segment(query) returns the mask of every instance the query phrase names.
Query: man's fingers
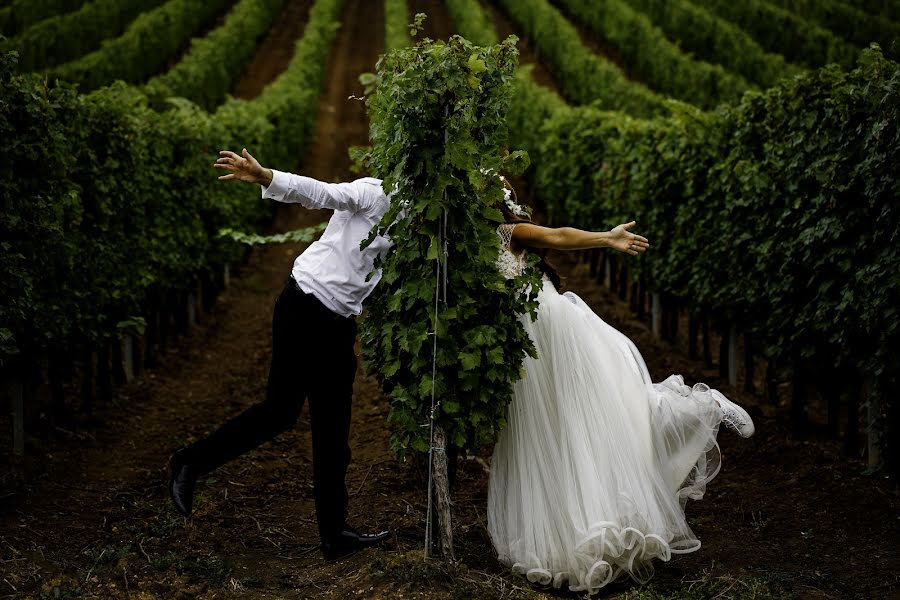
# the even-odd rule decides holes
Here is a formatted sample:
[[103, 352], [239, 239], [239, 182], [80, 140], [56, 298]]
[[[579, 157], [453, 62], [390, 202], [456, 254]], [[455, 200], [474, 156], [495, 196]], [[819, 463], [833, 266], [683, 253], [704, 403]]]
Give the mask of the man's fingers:
[[225, 150], [221, 151], [220, 150], [220, 155], [236, 159], [237, 159], [241, 158], [239, 156], [233, 152]]
[[233, 174], [229, 174], [218, 177], [219, 180], [228, 180], [233, 179], [235, 178], [235, 174], [231, 173]]
[[638, 240], [642, 242], [647, 242], [650, 241], [646, 238], [642, 236], [635, 234], [637, 240]]
[[229, 170], [233, 171], [235, 168], [233, 165], [229, 164], [221, 164], [217, 163], [212, 165], [215, 168], [217, 168]]
[[624, 224], [623, 223], [623, 228], [626, 229], [628, 229], [635, 225], [636, 221], [631, 221], [631, 222]]

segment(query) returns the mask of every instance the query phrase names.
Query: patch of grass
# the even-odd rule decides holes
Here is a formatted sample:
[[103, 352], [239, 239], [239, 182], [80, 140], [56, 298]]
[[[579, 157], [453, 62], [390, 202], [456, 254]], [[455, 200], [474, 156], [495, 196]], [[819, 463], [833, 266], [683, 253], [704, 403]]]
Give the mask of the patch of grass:
[[40, 600], [66, 600], [83, 597], [84, 591], [79, 583], [74, 577], [63, 575], [46, 580], [42, 585], [39, 596]]
[[110, 544], [100, 549], [86, 550], [85, 553], [93, 559], [95, 564], [103, 564], [114, 563], [127, 556], [133, 552], [131, 545], [127, 544], [120, 546]]
[[231, 570], [230, 566], [224, 558], [214, 555], [203, 557], [194, 557], [190, 559], [183, 559], [176, 567], [179, 573], [188, 576], [191, 583], [201, 583], [220, 584], [224, 583]]
[[449, 600], [470, 600], [474, 598], [500, 597], [521, 600], [544, 600], [545, 596], [529, 588], [527, 582], [520, 585], [496, 575], [471, 569], [461, 562], [449, 563], [439, 560], [425, 560], [420, 549], [400, 554], [383, 554], [376, 557], [367, 569], [370, 581], [377, 587], [388, 586], [397, 593], [427, 589], [431, 591], [444, 592]]
[[661, 590], [652, 582], [646, 586], [626, 592], [621, 596], [617, 596], [616, 600], [711, 600], [716, 599], [739, 600], [789, 600], [796, 597], [787, 591], [783, 583], [772, 577], [762, 577], [758, 576], [738, 577], [728, 574], [714, 574], [712, 569], [706, 569], [691, 579], [685, 578], [677, 590]]
[[162, 571], [166, 570], [173, 565], [179, 560], [177, 555], [173, 552], [169, 552], [169, 553], [154, 559], [149, 563], [156, 571]]
[[265, 587], [266, 583], [265, 581], [259, 578], [251, 576], [252, 577], [248, 577], [240, 579], [239, 582], [242, 586], [252, 588], [261, 588]]
[[231, 571], [231, 566], [224, 558], [215, 555], [182, 557], [173, 552], [169, 552], [165, 555], [151, 561], [151, 566], [158, 571], [164, 571], [174, 566], [177, 573], [188, 577], [190, 584], [205, 583], [220, 585], [224, 583]]
[[133, 535], [145, 538], [165, 538], [173, 531], [183, 524], [184, 518], [177, 513], [167, 497], [165, 499], [139, 500], [135, 503], [135, 508], [140, 516], [131, 522], [125, 524], [126, 530]]

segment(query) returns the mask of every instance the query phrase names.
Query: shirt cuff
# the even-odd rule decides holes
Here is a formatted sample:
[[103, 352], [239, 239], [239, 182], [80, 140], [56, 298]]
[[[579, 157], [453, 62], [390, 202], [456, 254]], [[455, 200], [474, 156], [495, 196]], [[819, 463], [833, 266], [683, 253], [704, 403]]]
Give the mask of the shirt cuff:
[[287, 173], [279, 170], [271, 169], [273, 175], [272, 180], [268, 186], [261, 185], [261, 198], [266, 199], [271, 199], [276, 201], [283, 202], [287, 191], [287, 184], [288, 180]]

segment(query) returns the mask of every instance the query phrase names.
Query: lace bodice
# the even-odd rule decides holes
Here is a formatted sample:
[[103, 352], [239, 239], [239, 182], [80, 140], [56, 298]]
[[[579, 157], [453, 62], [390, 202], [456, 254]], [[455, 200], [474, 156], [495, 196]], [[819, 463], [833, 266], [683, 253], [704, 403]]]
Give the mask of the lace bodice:
[[515, 223], [505, 223], [497, 226], [497, 233], [501, 240], [501, 249], [497, 259], [497, 269], [508, 279], [512, 279], [522, 274], [526, 265], [525, 255], [524, 251], [518, 256], [510, 250], [510, 245], [512, 237], [512, 232], [516, 225]]

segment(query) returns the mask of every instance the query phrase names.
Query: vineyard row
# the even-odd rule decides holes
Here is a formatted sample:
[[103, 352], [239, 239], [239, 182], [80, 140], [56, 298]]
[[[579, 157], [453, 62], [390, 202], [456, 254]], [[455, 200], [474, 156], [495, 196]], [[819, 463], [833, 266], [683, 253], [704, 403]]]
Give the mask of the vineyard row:
[[[893, 399], [900, 380], [900, 368], [891, 357], [900, 340], [900, 322], [892, 299], [900, 295], [900, 281], [890, 275], [900, 267], [896, 236], [900, 228], [900, 211], [895, 201], [900, 189], [891, 174], [900, 146], [898, 86], [900, 67], [874, 49], [866, 51], [857, 68], [846, 73], [835, 65], [788, 79], [766, 92], [747, 92], [738, 104], [707, 112], [669, 101], [670, 115], [643, 120], [623, 112], [569, 106], [553, 93], [534, 84], [525, 72], [518, 77], [508, 120], [511, 148], [525, 148], [531, 156], [533, 190], [553, 223], [574, 223], [587, 228], [605, 228], [633, 218], [654, 242], [655, 250], [633, 263], [631, 276], [649, 290], [711, 317], [725, 335], [743, 332], [756, 352], [792, 372], [796, 382], [811, 379], [813, 373], [828, 379], [822, 387], [853, 405], [866, 381], [871, 455], [886, 451], [889, 464], [897, 466], [897, 405]], [[447, 0], [460, 32], [486, 45], [498, 39], [476, 0]], [[530, 2], [507, 7], [514, 19], [528, 23]], [[555, 56], [543, 55], [552, 65]]]
[[121, 82], [81, 96], [69, 85], [46, 87], [40, 75], [16, 75], [13, 55], [3, 54], [0, 70], [0, 130], [9, 141], [9, 160], [0, 178], [4, 208], [0, 221], [4, 242], [0, 248], [2, 289], [0, 305], [0, 364], [5, 372], [29, 381], [38, 375], [34, 370], [64, 371], [83, 357], [89, 371], [93, 353], [108, 370], [110, 347], [145, 333], [145, 352], [152, 352], [184, 297], [215, 288], [224, 266], [243, 256], [242, 247], [217, 235], [222, 228], [255, 229], [271, 219], [271, 207], [259, 202], [258, 190], [223, 184], [209, 173], [219, 148], [253, 147], [265, 163], [295, 165], [312, 135], [324, 67], [338, 27], [343, 0], [317, 0], [310, 11], [306, 28], [287, 69], [254, 100], [227, 100], [211, 115], [190, 102], [175, 102], [164, 112], [154, 111], [142, 91]]

